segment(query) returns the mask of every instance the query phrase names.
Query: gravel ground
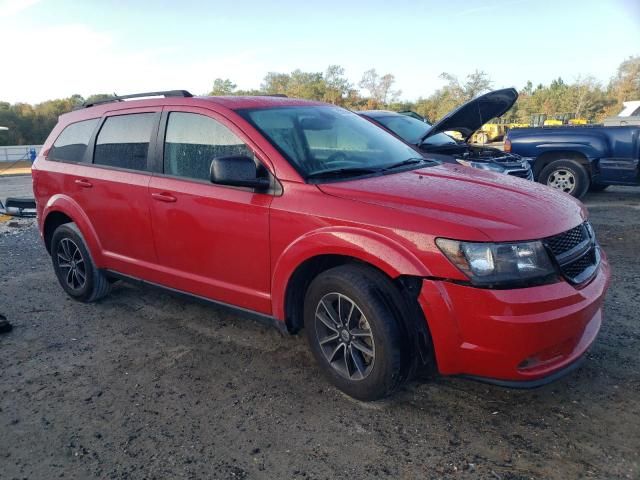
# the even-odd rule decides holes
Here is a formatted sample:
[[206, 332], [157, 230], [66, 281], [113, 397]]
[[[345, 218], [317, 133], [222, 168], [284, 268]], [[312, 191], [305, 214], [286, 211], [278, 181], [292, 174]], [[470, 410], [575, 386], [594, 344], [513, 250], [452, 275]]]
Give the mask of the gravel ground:
[[23, 221], [0, 231], [0, 311], [14, 323], [14, 331], [0, 338], [0, 479], [96, 478], [257, 478], [470, 478], [507, 479], [640, 478], [640, 377], [638, 308], [640, 297], [640, 189], [617, 188], [588, 197], [593, 223], [613, 266], [613, 283], [606, 302], [603, 328], [583, 367], [564, 379], [534, 391], [515, 391], [454, 378], [441, 378], [428, 383], [412, 383], [387, 401], [365, 404], [344, 396], [324, 381], [301, 337], [283, 337], [275, 330], [222, 310], [183, 299], [155, 289], [119, 284], [110, 296], [97, 304], [85, 305], [68, 300], [57, 283], [33, 221]]

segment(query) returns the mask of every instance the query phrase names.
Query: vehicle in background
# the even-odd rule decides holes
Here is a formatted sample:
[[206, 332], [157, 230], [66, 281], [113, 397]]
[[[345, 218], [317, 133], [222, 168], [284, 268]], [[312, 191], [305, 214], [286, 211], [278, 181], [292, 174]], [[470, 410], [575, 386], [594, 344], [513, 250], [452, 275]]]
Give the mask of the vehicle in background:
[[[293, 333], [303, 330], [319, 366], [333, 384], [356, 399], [371, 400], [390, 394], [419, 371], [471, 376], [502, 385], [533, 387], [553, 380], [575, 368], [598, 334], [611, 270], [581, 203], [532, 182], [431, 161], [398, 138], [348, 110], [319, 102], [273, 97], [194, 97], [184, 90], [113, 97], [63, 115], [45, 143], [32, 169], [39, 229], [61, 287], [73, 299], [89, 303], [107, 295], [115, 279], [141, 281], [236, 308]], [[155, 95], [163, 98], [129, 100]]]
[[625, 126], [611, 127], [590, 125], [588, 126], [571, 126], [515, 129], [510, 130], [505, 138], [504, 151], [532, 158], [534, 180], [579, 198], [583, 197], [589, 189], [596, 191], [604, 190], [608, 185], [640, 185], [639, 159], [640, 155], [640, 126]]
[[603, 123], [606, 126], [640, 125], [640, 100], [631, 101], [623, 102], [623, 110], [616, 116], [606, 118]]
[[[511, 107], [517, 98], [516, 89], [504, 89], [483, 95], [468, 102], [446, 115], [434, 125], [417, 119], [415, 115], [402, 114], [390, 111], [376, 110], [357, 112], [366, 119], [392, 133], [406, 142], [418, 148], [426, 157], [438, 155], [437, 160], [495, 172], [502, 173], [533, 181], [533, 174], [528, 160], [518, 155], [507, 153], [495, 148], [472, 145], [466, 142], [483, 124], [483, 118], [499, 117]], [[446, 134], [446, 130], [459, 132], [464, 141], [459, 141]]]

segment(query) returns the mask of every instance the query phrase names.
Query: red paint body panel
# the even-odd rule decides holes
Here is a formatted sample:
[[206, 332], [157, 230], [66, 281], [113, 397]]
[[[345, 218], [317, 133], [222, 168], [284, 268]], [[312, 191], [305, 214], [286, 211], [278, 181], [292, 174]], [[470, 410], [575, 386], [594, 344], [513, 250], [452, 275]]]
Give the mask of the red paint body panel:
[[[579, 290], [563, 282], [523, 289], [505, 290], [482, 289], [436, 281], [425, 280], [419, 300], [425, 313], [433, 337], [439, 371], [444, 374], [464, 374], [508, 380], [530, 380], [543, 377], [563, 368], [579, 358], [592, 343], [600, 327], [604, 298], [609, 283], [610, 271], [607, 259], [603, 257], [598, 274], [593, 281]], [[545, 361], [524, 370], [517, 367], [528, 358], [537, 356]]]
[[[443, 374], [466, 374], [512, 380], [529, 380], [553, 373], [581, 356], [594, 339], [601, 322], [601, 310], [610, 275], [605, 255], [595, 279], [579, 289], [564, 281], [525, 289], [491, 290], [461, 285], [467, 278], [436, 248], [435, 238], [442, 237], [473, 241], [510, 241], [539, 239], [567, 231], [586, 220], [586, 211], [576, 199], [536, 184], [475, 169], [445, 165], [357, 180], [315, 185], [305, 183], [298, 173], [258, 131], [233, 110], [244, 108], [323, 104], [293, 99], [261, 97], [217, 97], [213, 98], [172, 98], [126, 102], [141, 111], [187, 111], [209, 116], [225, 124], [250, 147], [283, 188], [278, 194], [266, 194], [162, 175], [109, 169], [87, 164], [56, 163], [41, 156], [34, 162], [33, 175], [40, 230], [50, 212], [63, 212], [77, 223], [98, 266], [183, 291], [273, 316], [282, 322], [286, 316], [285, 299], [289, 280], [300, 264], [318, 255], [344, 255], [372, 264], [393, 278], [406, 274], [424, 278], [419, 300], [433, 338], [438, 367]], [[64, 114], [42, 149], [44, 156], [64, 127], [71, 122], [123, 112], [124, 106], [112, 103]]]
[[153, 177], [150, 187], [151, 194], [168, 192], [177, 199], [174, 203], [152, 201], [152, 219], [158, 256], [158, 274], [154, 276], [155, 282], [202, 296], [215, 298], [220, 301], [265, 313], [271, 314], [270, 286], [269, 209], [272, 196], [196, 182], [164, 177]]

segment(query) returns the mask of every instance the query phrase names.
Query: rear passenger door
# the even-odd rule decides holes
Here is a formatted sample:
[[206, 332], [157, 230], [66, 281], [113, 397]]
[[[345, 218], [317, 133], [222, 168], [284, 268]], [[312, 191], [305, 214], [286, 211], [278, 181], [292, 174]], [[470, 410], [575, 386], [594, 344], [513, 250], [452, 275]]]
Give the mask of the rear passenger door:
[[149, 191], [152, 207], [152, 219], [159, 266], [158, 283], [226, 303], [266, 313], [270, 313], [269, 207], [272, 200], [272, 194], [255, 192], [246, 188], [215, 185], [210, 182], [210, 164], [214, 157], [237, 155], [249, 156], [260, 162], [249, 139], [226, 119], [209, 110], [190, 107], [165, 107], [158, 142], [162, 149], [160, 171], [152, 178]]
[[87, 214], [99, 239], [107, 268], [135, 276], [144, 276], [145, 267], [155, 263], [156, 259], [149, 210], [148, 185], [151, 177], [149, 165], [154, 152], [155, 141], [161, 111], [160, 107], [121, 110], [107, 114], [103, 119], [95, 137], [91, 164], [77, 171], [73, 183], [77, 200]]

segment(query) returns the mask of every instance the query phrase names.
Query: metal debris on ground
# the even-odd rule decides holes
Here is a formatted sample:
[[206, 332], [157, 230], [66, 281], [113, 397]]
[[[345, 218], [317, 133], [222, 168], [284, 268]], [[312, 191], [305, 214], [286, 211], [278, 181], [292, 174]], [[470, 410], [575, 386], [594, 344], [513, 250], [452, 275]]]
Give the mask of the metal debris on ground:
[[26, 198], [8, 197], [4, 205], [0, 200], [0, 216], [4, 215], [7, 216], [34, 217], [36, 214], [36, 208], [35, 199], [31, 198]]

